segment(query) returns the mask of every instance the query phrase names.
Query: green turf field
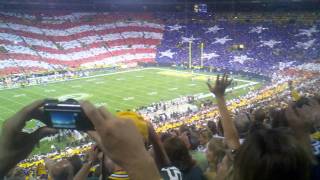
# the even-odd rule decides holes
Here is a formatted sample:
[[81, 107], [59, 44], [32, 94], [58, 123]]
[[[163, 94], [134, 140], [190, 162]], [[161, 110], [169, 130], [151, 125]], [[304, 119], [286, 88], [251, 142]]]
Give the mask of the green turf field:
[[[146, 105], [163, 100], [168, 100], [176, 98], [180, 96], [191, 95], [203, 93], [204, 97], [209, 94], [206, 84], [207, 78], [216, 78], [212, 75], [200, 74], [184, 71], [180, 71], [165, 69], [150, 68], [148, 69], [139, 69], [99, 75], [92, 77], [73, 80], [42, 85], [31, 86], [23, 88], [0, 90], [0, 124], [7, 118], [14, 113], [20, 108], [36, 99], [47, 98], [53, 98], [64, 99], [68, 98], [83, 99], [87, 99], [98, 105], [106, 106], [110, 111], [133, 109], [140, 106]], [[258, 87], [260, 83], [243, 79], [235, 79], [237, 86], [233, 92], [233, 96], [245, 94], [251, 86]]]
[[[138, 69], [119, 72], [97, 75], [91, 77], [71, 80], [70, 81], [58, 82], [45, 85], [36, 85], [23, 88], [10, 89], [0, 90], [0, 127], [3, 122], [6, 119], [22, 107], [36, 99], [47, 98], [52, 98], [65, 99], [69, 98], [82, 99], [87, 99], [100, 106], [106, 106], [110, 111], [133, 109], [140, 106], [146, 105], [163, 100], [169, 100], [187, 95], [199, 95], [205, 98], [211, 98], [206, 83], [207, 79], [210, 78], [216, 79], [214, 75], [192, 73], [187, 71], [179, 71], [167, 69], [153, 68]], [[253, 89], [260, 87], [261, 83], [257, 81], [247, 80], [243, 78], [234, 78], [234, 82], [237, 82], [237, 86], [233, 87], [232, 93], [229, 93], [227, 98], [233, 98], [247, 93], [250, 88]], [[48, 152], [50, 151], [50, 144], [55, 144], [56, 147], [63, 148], [66, 146], [66, 142], [60, 142], [56, 140], [52, 142], [41, 141], [41, 146], [34, 149], [33, 154]], [[31, 121], [27, 127], [34, 127], [35, 122]]]

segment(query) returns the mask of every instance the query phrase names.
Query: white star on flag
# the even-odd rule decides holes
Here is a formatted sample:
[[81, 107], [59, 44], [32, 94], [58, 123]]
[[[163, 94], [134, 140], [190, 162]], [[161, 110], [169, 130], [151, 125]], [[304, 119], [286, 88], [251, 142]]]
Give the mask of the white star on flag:
[[184, 43], [188, 42], [192, 42], [198, 39], [199, 38], [194, 38], [193, 35], [189, 38], [187, 37], [182, 37], [182, 42]]
[[309, 29], [302, 29], [298, 30], [301, 32], [295, 36], [301, 36], [305, 35], [309, 37], [313, 35], [313, 33], [315, 33], [319, 32], [316, 27], [317, 26], [314, 26]]
[[269, 28], [265, 28], [261, 26], [257, 26], [257, 27], [250, 28], [252, 29], [248, 32], [251, 33], [258, 33], [259, 34], [263, 32], [263, 31], [268, 29]]
[[279, 70], [282, 70], [287, 67], [291, 67], [295, 61], [291, 61], [289, 62], [279, 62]]
[[211, 44], [217, 44], [215, 43], [224, 44], [228, 41], [232, 40], [233, 39], [229, 39], [228, 36], [224, 36], [226, 37], [219, 38], [215, 38], [215, 41]]
[[311, 40], [310, 40], [306, 42], [297, 42], [296, 47], [306, 49], [310, 49], [308, 48], [312, 47], [316, 40], [317, 39], [313, 39]]
[[220, 30], [224, 28], [219, 28], [216, 24], [215, 26], [208, 28], [208, 30], [204, 33], [216, 33]]
[[184, 26], [181, 26], [177, 24], [176, 24], [172, 26], [168, 26], [170, 32], [171, 31], [178, 31]]
[[219, 55], [215, 53], [207, 53], [209, 54], [204, 53], [202, 57], [206, 59], [210, 59], [214, 58], [219, 57]]
[[246, 55], [242, 55], [238, 56], [235, 56], [232, 62], [237, 62], [241, 64], [244, 64], [244, 62], [249, 61], [254, 59], [252, 58], [250, 58]]
[[281, 41], [271, 40], [267, 40], [269, 41], [261, 41], [262, 45], [261, 43], [260, 47], [264, 46], [268, 46], [268, 47], [272, 48], [277, 44], [281, 43]]
[[167, 57], [172, 59], [174, 57], [172, 56], [176, 54], [170, 50], [167, 50], [163, 52], [160, 52], [160, 57]]

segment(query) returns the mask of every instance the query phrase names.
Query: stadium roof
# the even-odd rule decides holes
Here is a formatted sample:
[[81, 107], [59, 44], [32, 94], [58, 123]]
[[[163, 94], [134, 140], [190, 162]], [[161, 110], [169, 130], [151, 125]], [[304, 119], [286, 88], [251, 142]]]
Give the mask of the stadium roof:
[[193, 5], [197, 3], [206, 3], [211, 11], [228, 11], [232, 10], [236, 11], [263, 10], [269, 11], [280, 10], [320, 10], [320, 0], [115, 0], [117, 1], [111, 0], [9, 0], [0, 0], [0, 10], [66, 10], [89, 11], [117, 11], [122, 10], [129, 11], [139, 11], [143, 10], [146, 11], [150, 10], [153, 11], [155, 10], [164, 11], [192, 9]]

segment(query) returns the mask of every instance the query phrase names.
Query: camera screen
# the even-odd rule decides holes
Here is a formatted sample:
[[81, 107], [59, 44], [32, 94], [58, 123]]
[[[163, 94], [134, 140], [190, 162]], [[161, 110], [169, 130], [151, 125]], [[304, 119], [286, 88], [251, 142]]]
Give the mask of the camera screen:
[[78, 114], [79, 113], [71, 112], [50, 112], [51, 119], [52, 125], [55, 128], [60, 128], [75, 129], [76, 127], [76, 121]]

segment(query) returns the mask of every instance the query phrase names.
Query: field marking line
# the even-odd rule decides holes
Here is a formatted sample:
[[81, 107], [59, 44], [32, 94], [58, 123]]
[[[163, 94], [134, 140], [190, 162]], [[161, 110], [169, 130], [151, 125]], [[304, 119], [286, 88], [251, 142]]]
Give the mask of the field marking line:
[[[75, 78], [72, 79], [60, 80], [44, 83], [47, 84], [52, 84], [61, 82], [72, 81], [84, 79], [94, 78], [97, 77], [108, 76], [112, 75], [125, 73], [129, 72], [133, 72], [142, 71], [147, 69], [149, 68], [145, 68], [141, 69], [135, 69], [123, 71], [108, 73], [95, 75], [91, 76]], [[10, 88], [0, 88], [0, 92], [1, 90], [18, 89], [22, 87], [12, 87]], [[44, 85], [42, 84], [34, 84], [30, 85], [25, 86], [27, 87], [34, 86]]]
[[[164, 68], [148, 67], [146, 68], [134, 69], [122, 71], [117, 72], [113, 72], [102, 74], [95, 75], [91, 76], [75, 78], [73, 79], [61, 80], [49, 82], [45, 83], [48, 84], [52, 84], [61, 82], [72, 81], [84, 79], [86, 79], [98, 77], [108, 76], [112, 75], [125, 73], [132, 72], [137, 72], [147, 70], [151, 70], [174, 71], [180, 73], [184, 73], [186, 74], [191, 72], [184, 72], [177, 70], [168, 69]], [[4, 90], [13, 89], [18, 89], [22, 87], [12, 87], [10, 88], [0, 88], [0, 91]], [[243, 80], [239, 79], [233, 79], [237, 81], [248, 82], [257, 82], [255, 81]], [[209, 76], [211, 77], [212, 75], [197, 73], [192, 73], [198, 75]], [[31, 85], [27, 85], [27, 87], [34, 86], [39, 86], [44, 84], [33, 84]], [[214, 76], [216, 76], [215, 74]]]
[[[162, 70], [173, 71], [178, 72], [182, 74], [192, 74], [205, 76], [209, 77], [207, 76], [211, 77], [214, 76], [216, 77], [217, 75], [216, 74], [212, 75], [204, 74], [200, 73], [196, 73], [192, 72], [194, 73], [182, 71], [170, 69], [161, 68], [151, 67], [146, 69], [155, 69]], [[252, 81], [248, 80], [238, 79], [234, 78], [233, 80], [239, 81], [242, 82], [255, 82], [257, 81]]]
[[[241, 89], [252, 86], [259, 84], [258, 82], [253, 82], [249, 83], [241, 85], [231, 88], [227, 88], [226, 92], [229, 92], [235, 90]], [[209, 97], [215, 97], [214, 94], [210, 93], [204, 94], [199, 93], [201, 94], [198, 94], [199, 98], [197, 99], [201, 99]]]

